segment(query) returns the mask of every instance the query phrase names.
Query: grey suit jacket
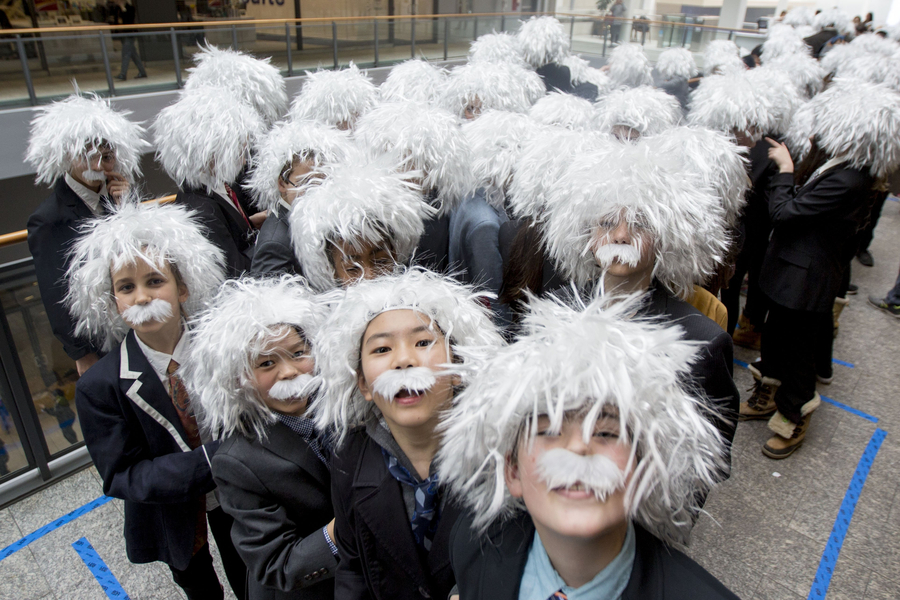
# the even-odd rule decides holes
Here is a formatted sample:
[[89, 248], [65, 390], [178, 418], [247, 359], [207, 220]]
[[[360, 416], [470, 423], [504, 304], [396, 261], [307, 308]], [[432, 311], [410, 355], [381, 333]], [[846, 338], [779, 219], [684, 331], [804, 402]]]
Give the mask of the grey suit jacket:
[[280, 274], [284, 273], [302, 275], [302, 268], [292, 248], [289, 221], [289, 212], [283, 207], [279, 206], [276, 212], [271, 213], [260, 228], [257, 238], [250, 271], [252, 275]]

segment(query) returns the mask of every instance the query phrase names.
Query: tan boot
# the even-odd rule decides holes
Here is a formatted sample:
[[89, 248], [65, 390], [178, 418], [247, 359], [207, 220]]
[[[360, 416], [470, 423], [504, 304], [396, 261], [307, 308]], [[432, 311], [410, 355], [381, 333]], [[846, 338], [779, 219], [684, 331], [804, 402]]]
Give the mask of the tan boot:
[[833, 307], [833, 319], [834, 325], [833, 334], [835, 338], [837, 337], [839, 328], [839, 318], [843, 309], [848, 306], [849, 306], [850, 302], [848, 299], [840, 297], [836, 297]]
[[754, 327], [742, 313], [739, 317], [737, 325], [732, 337], [735, 345], [753, 350], [760, 350], [761, 337], [761, 333], [758, 328]]
[[782, 381], [776, 379], [762, 376], [761, 372], [750, 364], [748, 368], [754, 379], [751, 395], [746, 402], [740, 402], [739, 421], [766, 419], [776, 412], [774, 397]]
[[814, 398], [801, 407], [801, 422], [797, 424], [783, 416], [780, 412], [776, 411], [769, 421], [768, 426], [776, 434], [767, 441], [762, 449], [763, 455], [776, 460], [786, 458], [792, 454], [802, 445], [811, 419], [811, 414], [821, 403], [821, 396], [816, 392]]

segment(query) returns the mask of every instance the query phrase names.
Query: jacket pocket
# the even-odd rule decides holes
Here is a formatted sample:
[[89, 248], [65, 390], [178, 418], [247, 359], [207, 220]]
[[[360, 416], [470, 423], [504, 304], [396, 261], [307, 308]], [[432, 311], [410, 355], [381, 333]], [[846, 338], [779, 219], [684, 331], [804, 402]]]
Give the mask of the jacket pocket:
[[811, 256], [800, 252], [788, 250], [783, 250], [777, 254], [780, 259], [791, 264], [805, 269], [809, 268], [812, 258]]

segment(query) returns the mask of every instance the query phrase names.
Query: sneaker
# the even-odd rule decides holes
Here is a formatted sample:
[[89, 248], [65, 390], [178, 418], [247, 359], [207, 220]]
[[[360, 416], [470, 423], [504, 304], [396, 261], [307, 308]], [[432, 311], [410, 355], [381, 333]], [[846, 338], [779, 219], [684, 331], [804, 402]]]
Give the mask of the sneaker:
[[816, 392], [813, 399], [801, 406], [801, 418], [800, 423], [795, 423], [783, 416], [780, 412], [776, 411], [769, 421], [768, 426], [775, 434], [764, 445], [762, 449], [763, 454], [772, 459], [778, 460], [786, 458], [795, 452], [802, 444], [809, 426], [812, 412], [821, 404], [821, 396]]
[[858, 294], [859, 289], [857, 285], [852, 283], [850, 283], [848, 287], [848, 289], [846, 293], [848, 295], [854, 295]]
[[867, 250], [863, 250], [857, 253], [856, 257], [859, 263], [867, 267], [872, 267], [874, 264], [874, 260], [872, 254]]
[[870, 294], [868, 298], [869, 303], [896, 318], [900, 318], [900, 304], [889, 304], [886, 300]]
[[749, 389], [753, 392], [746, 402], [740, 402], [739, 421], [758, 420], [768, 418], [776, 412], [776, 405], [774, 399], [776, 393], [781, 384], [779, 380], [763, 376], [757, 368], [751, 365], [747, 367], [754, 379], [754, 385]]

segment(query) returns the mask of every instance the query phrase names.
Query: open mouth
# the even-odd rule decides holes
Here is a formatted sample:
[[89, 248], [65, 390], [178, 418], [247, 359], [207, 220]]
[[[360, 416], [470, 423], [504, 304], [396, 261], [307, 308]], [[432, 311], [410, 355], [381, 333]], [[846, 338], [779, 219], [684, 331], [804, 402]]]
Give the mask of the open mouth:
[[570, 485], [555, 487], [551, 491], [566, 498], [573, 499], [592, 499], [596, 497], [594, 491], [580, 482], [576, 482]]
[[394, 397], [394, 401], [403, 404], [409, 404], [417, 402], [421, 397], [422, 391], [406, 388], [402, 388]]

